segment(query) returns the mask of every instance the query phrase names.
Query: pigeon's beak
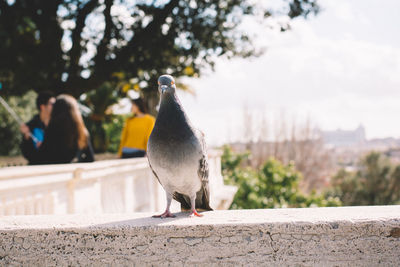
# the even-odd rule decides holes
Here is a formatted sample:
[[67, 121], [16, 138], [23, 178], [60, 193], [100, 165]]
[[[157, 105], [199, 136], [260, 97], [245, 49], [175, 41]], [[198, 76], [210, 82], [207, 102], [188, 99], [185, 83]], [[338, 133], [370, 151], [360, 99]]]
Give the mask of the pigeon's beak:
[[167, 90], [168, 86], [166, 85], [161, 85], [160, 88], [162, 94]]

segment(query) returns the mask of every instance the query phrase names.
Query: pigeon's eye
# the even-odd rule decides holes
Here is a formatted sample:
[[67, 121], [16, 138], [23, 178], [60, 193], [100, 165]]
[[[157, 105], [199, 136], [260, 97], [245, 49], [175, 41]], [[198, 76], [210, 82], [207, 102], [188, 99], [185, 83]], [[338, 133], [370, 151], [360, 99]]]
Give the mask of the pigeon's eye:
[[158, 80], [158, 85], [162, 85], [161, 84]]
[[174, 81], [171, 81], [171, 85], [174, 85]]

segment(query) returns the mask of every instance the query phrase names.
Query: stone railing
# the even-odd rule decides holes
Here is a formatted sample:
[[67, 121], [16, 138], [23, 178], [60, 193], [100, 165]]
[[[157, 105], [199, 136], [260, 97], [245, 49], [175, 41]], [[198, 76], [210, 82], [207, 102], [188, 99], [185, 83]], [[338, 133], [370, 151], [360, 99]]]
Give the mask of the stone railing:
[[[146, 212], [162, 211], [165, 207], [165, 193], [152, 173], [145, 158], [139, 159], [123, 159], [99, 161], [92, 163], [83, 163], [51, 165], [7, 167], [0, 169], [0, 215], [28, 215], [51, 214], [90, 214], [111, 213]], [[211, 151], [209, 156], [211, 204], [215, 209], [224, 209], [228, 208], [236, 191], [236, 187], [224, 185], [221, 174], [220, 155], [219, 151]], [[172, 210], [179, 210], [179, 204], [174, 201]]]
[[202, 218], [189, 218], [187, 213], [181, 213], [175, 218], [162, 219], [152, 218], [150, 213], [79, 215], [4, 216], [0, 218], [0, 266], [283, 266], [400, 266], [400, 206], [376, 206], [371, 207], [318, 208], [298, 209], [219, 211], [205, 212]]

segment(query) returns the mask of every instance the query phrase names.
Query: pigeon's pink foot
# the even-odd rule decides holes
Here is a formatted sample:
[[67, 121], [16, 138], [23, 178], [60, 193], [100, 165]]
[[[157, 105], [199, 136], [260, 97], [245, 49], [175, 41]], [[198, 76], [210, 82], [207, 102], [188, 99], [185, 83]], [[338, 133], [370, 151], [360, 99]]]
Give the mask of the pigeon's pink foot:
[[190, 217], [195, 217], [195, 216], [199, 217], [203, 217], [203, 215], [198, 213], [196, 210], [192, 210], [191, 215], [190, 213]]
[[159, 215], [155, 215], [151, 217], [156, 218], [169, 218], [167, 217], [173, 218], [177, 216], [173, 215], [170, 211], [165, 211], [165, 212]]

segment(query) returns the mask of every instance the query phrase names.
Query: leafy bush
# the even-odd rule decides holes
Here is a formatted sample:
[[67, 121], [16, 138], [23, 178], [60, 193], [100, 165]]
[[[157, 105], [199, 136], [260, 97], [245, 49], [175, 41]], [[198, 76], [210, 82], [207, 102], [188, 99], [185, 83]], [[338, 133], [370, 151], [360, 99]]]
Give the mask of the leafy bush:
[[344, 205], [381, 205], [400, 204], [400, 165], [393, 165], [388, 158], [382, 154], [377, 152], [371, 152], [363, 158], [361, 160], [356, 171], [348, 171], [344, 169], [339, 170], [332, 180], [332, 189], [326, 193], [327, 196], [336, 197], [340, 198]]
[[98, 88], [87, 93], [81, 96], [81, 101], [92, 110], [91, 111], [90, 115], [85, 119], [85, 123], [90, 133], [93, 146], [96, 153], [103, 153], [109, 151], [109, 145], [114, 146], [110, 143], [112, 138], [107, 134], [112, 133], [112, 131], [107, 133], [107, 129], [113, 128], [112, 123], [117, 122], [117, 129], [119, 125], [118, 116], [111, 113], [110, 106], [118, 102], [118, 96], [113, 83], [106, 82]]
[[296, 170], [292, 162], [285, 166], [277, 160], [273, 158], [268, 159], [259, 169], [253, 169], [247, 166], [241, 166], [246, 159], [250, 156], [248, 153], [242, 154], [234, 154], [230, 148], [226, 146], [222, 158], [222, 170], [226, 183], [233, 184], [238, 186], [238, 191], [235, 196], [231, 208], [234, 209], [252, 209], [271, 208], [294, 207], [329, 206], [339, 206], [340, 202], [338, 198], [330, 197], [326, 199], [321, 195], [316, 195], [314, 192], [309, 195], [305, 195], [300, 192], [298, 184], [302, 177], [301, 173]]
[[105, 122], [103, 125], [109, 144], [107, 148], [107, 152], [116, 153], [118, 152], [122, 130], [127, 116], [118, 115], [114, 115], [111, 119], [111, 120]]
[[125, 120], [127, 116], [119, 115], [111, 115], [111, 114], [101, 120], [93, 120], [85, 117], [85, 123], [91, 135], [91, 139], [96, 153], [100, 153], [109, 152], [114, 153], [118, 152], [120, 140], [121, 135]]
[[[19, 130], [20, 126], [4, 107], [0, 104], [0, 156], [14, 156], [22, 154], [19, 146], [22, 139], [22, 135]], [[24, 122], [29, 121], [37, 111], [35, 102], [37, 94], [33, 91], [29, 91], [29, 92], [22, 96], [21, 97], [13, 96], [7, 98], [3, 97], [8, 104], [22, 120]]]

